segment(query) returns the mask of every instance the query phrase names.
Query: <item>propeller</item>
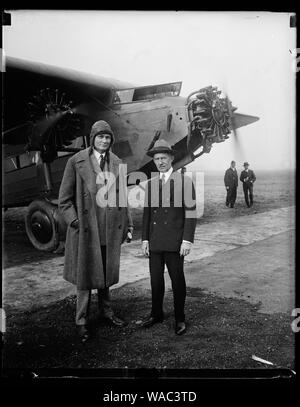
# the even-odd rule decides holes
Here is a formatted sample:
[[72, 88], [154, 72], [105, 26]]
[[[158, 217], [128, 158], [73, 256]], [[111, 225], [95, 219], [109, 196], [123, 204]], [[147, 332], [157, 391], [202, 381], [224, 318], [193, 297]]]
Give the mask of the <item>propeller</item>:
[[34, 132], [42, 137], [51, 127], [55, 126], [55, 125], [62, 117], [68, 113], [72, 113], [68, 111], [60, 111], [58, 112], [53, 114], [48, 117], [45, 118], [34, 123], [33, 128], [34, 126]]
[[[45, 116], [41, 119], [33, 120], [29, 120], [16, 126], [7, 129], [2, 132], [3, 136], [2, 140], [3, 144], [14, 145], [21, 144], [25, 144], [28, 142], [28, 138], [32, 138], [33, 137], [37, 140], [41, 139], [47, 131], [54, 127], [62, 118], [69, 115], [91, 116], [91, 108], [90, 104], [85, 102], [86, 103], [81, 103], [67, 110], [60, 110], [54, 113], [49, 114]], [[38, 116], [41, 117], [42, 113]]]
[[83, 127], [83, 116], [90, 116], [90, 107], [88, 103], [80, 103], [76, 105], [68, 98], [67, 94], [56, 89], [45, 88], [40, 90], [37, 94], [32, 96], [32, 101], [28, 102], [28, 112], [30, 119], [29, 126], [27, 150], [39, 150], [43, 151], [50, 150], [55, 157], [56, 150], [64, 147], [70, 145], [79, 134]]
[[236, 125], [235, 121], [234, 112], [237, 108], [233, 106], [232, 107], [232, 103], [229, 98], [227, 94], [225, 92], [225, 97], [227, 109], [228, 110], [229, 118], [230, 129], [233, 133], [234, 137], [237, 138], [237, 134]]
[[225, 96], [226, 103], [229, 116], [230, 129], [233, 135], [233, 144], [237, 154], [241, 159], [245, 159], [245, 155], [240, 136], [237, 130], [239, 128], [255, 122], [259, 120], [259, 117], [247, 115], [239, 113], [234, 112], [238, 109], [232, 105], [231, 101], [229, 98], [226, 85], [227, 83], [226, 78], [223, 78], [223, 84], [222, 89]]
[[63, 111], [59, 111], [48, 116], [41, 120], [38, 120], [35, 124], [36, 131], [42, 136], [44, 134], [51, 128], [55, 126], [64, 116], [69, 115], [76, 115], [89, 116], [89, 104], [87, 103], [81, 103], [76, 106]]
[[238, 135], [237, 128], [234, 111], [238, 108], [232, 106], [232, 103], [229, 98], [227, 93], [224, 92], [225, 96], [226, 103], [227, 109], [229, 115], [229, 119], [230, 129], [233, 135], [233, 142], [236, 152], [243, 156], [243, 151], [241, 143]]
[[222, 93], [224, 93], [226, 102], [227, 110], [229, 115], [229, 119], [230, 129], [233, 135], [233, 143], [236, 157], [237, 156], [241, 158], [239, 159], [244, 159], [245, 155], [244, 154], [244, 150], [238, 133], [237, 128], [247, 124], [246, 122], [245, 124], [240, 121], [238, 124], [236, 118], [237, 114], [233, 112], [238, 109], [237, 108], [233, 106], [231, 101], [228, 96], [227, 92], [226, 91]]
[[239, 128], [255, 122], [259, 120], [259, 117], [247, 115], [239, 113], [235, 113], [236, 108], [232, 107], [231, 101], [229, 99], [227, 95], [226, 96], [227, 105], [230, 118], [229, 116], [230, 124], [230, 128], [233, 134], [233, 141], [236, 154], [242, 162], [243, 160], [247, 159], [240, 136], [237, 130]]
[[84, 116], [90, 116], [91, 109], [91, 105], [89, 103], [83, 102], [85, 103], [80, 103], [80, 104], [72, 108], [71, 111], [72, 113], [77, 114]]

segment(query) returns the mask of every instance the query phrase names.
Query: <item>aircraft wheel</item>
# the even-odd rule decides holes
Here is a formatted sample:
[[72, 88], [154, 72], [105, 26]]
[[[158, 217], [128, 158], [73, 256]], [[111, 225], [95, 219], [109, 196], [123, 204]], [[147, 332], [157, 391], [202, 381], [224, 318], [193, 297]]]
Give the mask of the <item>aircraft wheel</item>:
[[28, 207], [27, 212], [25, 216], [25, 224], [27, 235], [33, 246], [39, 250], [46, 251], [51, 251], [55, 250], [58, 246], [59, 242], [59, 236], [58, 227], [56, 219], [57, 206], [50, 203], [44, 200], [34, 200]]

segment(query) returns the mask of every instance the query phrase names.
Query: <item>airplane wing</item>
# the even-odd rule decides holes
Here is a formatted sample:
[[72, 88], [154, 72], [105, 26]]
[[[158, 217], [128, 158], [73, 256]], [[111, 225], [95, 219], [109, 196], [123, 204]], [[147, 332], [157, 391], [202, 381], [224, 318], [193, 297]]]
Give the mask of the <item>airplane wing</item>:
[[35, 62], [31, 62], [11, 57], [6, 57], [4, 62], [3, 77], [4, 114], [3, 121], [4, 136], [3, 140], [4, 144], [20, 144], [25, 143], [33, 123], [50, 117], [54, 120], [61, 116], [57, 113], [62, 113], [77, 108], [76, 113], [87, 115], [93, 112], [92, 106], [97, 104], [97, 111], [111, 103], [115, 89], [124, 89], [135, 85], [117, 80], [80, 72], [70, 69], [62, 68]]

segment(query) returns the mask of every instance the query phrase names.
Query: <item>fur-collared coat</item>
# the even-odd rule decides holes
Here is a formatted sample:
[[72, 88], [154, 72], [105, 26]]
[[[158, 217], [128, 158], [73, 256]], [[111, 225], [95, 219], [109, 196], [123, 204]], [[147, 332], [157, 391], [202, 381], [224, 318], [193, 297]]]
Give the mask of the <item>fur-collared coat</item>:
[[[133, 225], [132, 220], [128, 206], [112, 206], [107, 208], [107, 251], [106, 274], [106, 285], [102, 263], [100, 235], [98, 227], [96, 200], [97, 192], [96, 177], [90, 159], [91, 147], [77, 153], [68, 160], [60, 188], [59, 195], [59, 208], [68, 226], [65, 247], [64, 279], [76, 285], [78, 289], [82, 290], [108, 287], [119, 282], [119, 272], [121, 244], [125, 240], [128, 227]], [[117, 196], [126, 195], [126, 183], [119, 183], [119, 178], [125, 179], [124, 174], [124, 167], [118, 167], [122, 162], [117, 156], [109, 151], [109, 168], [112, 175], [107, 184], [108, 194], [113, 194], [116, 190]], [[79, 219], [79, 229], [70, 226], [74, 219]]]

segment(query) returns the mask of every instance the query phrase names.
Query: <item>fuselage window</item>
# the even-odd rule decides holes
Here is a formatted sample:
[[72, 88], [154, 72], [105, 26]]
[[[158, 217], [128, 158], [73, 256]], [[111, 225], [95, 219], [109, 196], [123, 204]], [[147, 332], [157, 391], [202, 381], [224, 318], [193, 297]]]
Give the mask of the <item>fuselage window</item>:
[[22, 168], [35, 164], [35, 152], [28, 152], [30, 153], [25, 153], [20, 155], [19, 157], [20, 161], [20, 168]]
[[113, 104], [131, 103], [134, 102], [149, 100], [157, 99], [169, 96], [179, 96], [181, 88], [181, 82], [175, 82], [177, 83], [172, 83], [157, 85], [146, 86], [128, 89], [116, 90], [114, 96], [113, 100]]
[[13, 158], [8, 158], [4, 160], [4, 171], [7, 172], [12, 171], [18, 169], [17, 162], [16, 158], [15, 157]]
[[19, 169], [27, 167], [35, 164], [36, 162], [35, 160], [36, 152], [31, 152], [27, 153], [24, 153], [14, 157], [6, 158], [4, 161], [4, 171], [7, 172], [13, 171]]

